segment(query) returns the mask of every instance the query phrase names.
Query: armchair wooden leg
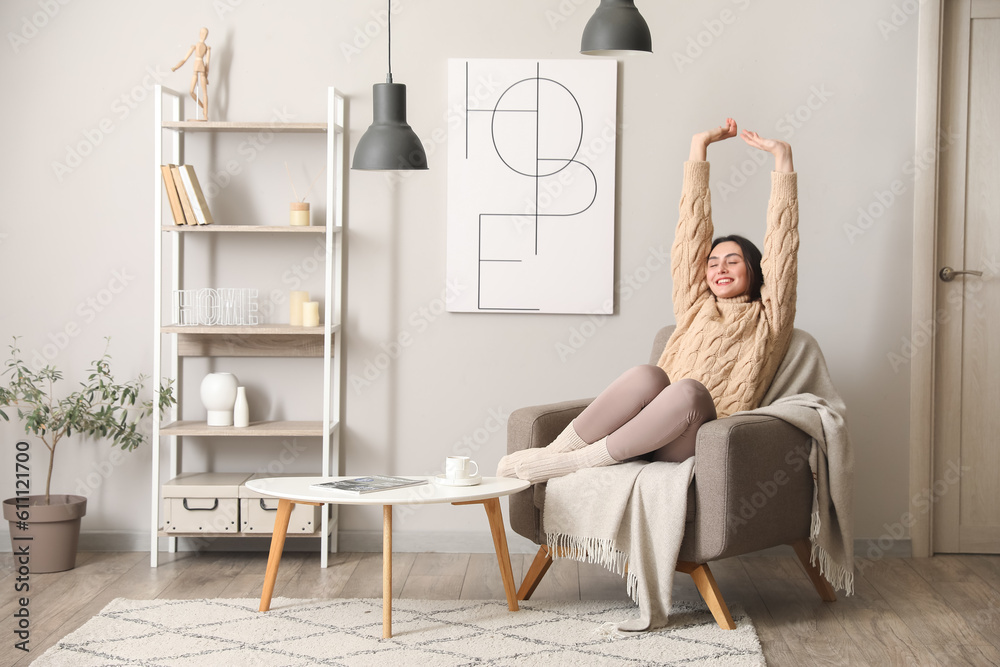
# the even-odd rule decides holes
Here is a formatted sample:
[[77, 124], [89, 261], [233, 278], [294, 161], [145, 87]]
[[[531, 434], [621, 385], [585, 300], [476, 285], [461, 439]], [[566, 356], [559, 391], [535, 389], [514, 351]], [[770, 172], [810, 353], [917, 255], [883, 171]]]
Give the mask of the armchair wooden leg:
[[547, 546], [542, 545], [536, 555], [524, 578], [520, 587], [517, 593], [517, 600], [529, 600], [534, 591], [553, 562], [553, 558]]
[[736, 626], [707, 563], [700, 564], [686, 561], [677, 561], [676, 570], [690, 575], [716, 621], [721, 628], [727, 630], [733, 630]]
[[818, 566], [811, 564], [811, 545], [809, 539], [803, 539], [791, 544], [806, 572], [821, 598], [823, 600], [827, 602], [834, 602], [838, 599], [832, 586], [821, 574]]

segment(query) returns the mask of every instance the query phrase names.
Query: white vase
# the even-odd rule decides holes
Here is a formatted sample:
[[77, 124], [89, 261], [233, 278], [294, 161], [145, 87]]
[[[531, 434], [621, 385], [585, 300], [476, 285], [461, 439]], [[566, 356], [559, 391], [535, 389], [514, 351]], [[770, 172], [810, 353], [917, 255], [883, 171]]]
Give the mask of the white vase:
[[247, 427], [249, 424], [249, 410], [244, 387], [240, 385], [237, 389], [236, 401], [234, 406], [233, 421], [234, 427]]
[[233, 411], [237, 396], [238, 380], [234, 374], [222, 372], [207, 374], [201, 385], [201, 397], [207, 411], [207, 426], [233, 426]]

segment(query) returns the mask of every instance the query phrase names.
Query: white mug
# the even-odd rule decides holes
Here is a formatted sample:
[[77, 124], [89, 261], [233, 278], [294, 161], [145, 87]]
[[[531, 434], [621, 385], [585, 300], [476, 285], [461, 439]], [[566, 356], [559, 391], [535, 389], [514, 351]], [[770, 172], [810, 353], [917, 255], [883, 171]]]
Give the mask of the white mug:
[[[466, 456], [450, 456], [446, 458], [445, 472], [447, 479], [452, 481], [466, 479], [478, 476], [478, 467], [477, 463]], [[471, 471], [470, 466], [474, 468]]]

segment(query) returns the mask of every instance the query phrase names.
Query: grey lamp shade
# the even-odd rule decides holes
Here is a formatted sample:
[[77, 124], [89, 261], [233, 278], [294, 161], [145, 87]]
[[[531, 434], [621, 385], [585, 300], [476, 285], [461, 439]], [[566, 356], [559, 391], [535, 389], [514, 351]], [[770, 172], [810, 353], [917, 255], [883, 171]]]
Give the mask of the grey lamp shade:
[[634, 0], [601, 0], [600, 5], [585, 27], [581, 45], [581, 53], [589, 55], [611, 55], [624, 52], [652, 52], [652, 41], [648, 25], [635, 6]]
[[427, 158], [421, 142], [406, 120], [406, 88], [404, 84], [392, 83], [373, 84], [373, 123], [358, 142], [351, 168], [361, 170], [420, 170], [427, 169]]

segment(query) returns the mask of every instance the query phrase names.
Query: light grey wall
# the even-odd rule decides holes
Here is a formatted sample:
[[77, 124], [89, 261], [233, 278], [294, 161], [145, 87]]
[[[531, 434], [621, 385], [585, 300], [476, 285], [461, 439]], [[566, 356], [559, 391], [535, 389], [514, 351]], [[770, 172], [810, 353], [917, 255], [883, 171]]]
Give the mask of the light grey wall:
[[[655, 55], [623, 59], [620, 68], [619, 200], [616, 315], [610, 317], [440, 314], [445, 289], [447, 58], [576, 58], [582, 28], [597, 3], [591, 0], [393, 0], [394, 79], [409, 86], [409, 120], [428, 148], [431, 170], [402, 177], [350, 173], [346, 408], [344, 472], [434, 473], [446, 454], [468, 451], [490, 472], [506, 448], [502, 419], [519, 406], [592, 395], [630, 365], [646, 361], [654, 331], [671, 320], [669, 271], [661, 259], [669, 250], [689, 136], [733, 116], [741, 126], [791, 141], [800, 178], [801, 236], [798, 326], [816, 335], [847, 403], [856, 456], [856, 535], [876, 539], [907, 509], [908, 366], [888, 356], [904, 353], [909, 327], [916, 21], [889, 0], [818, 3], [729, 0], [637, 3], [653, 29]], [[20, 334], [22, 350], [59, 365], [74, 383], [110, 334], [117, 373], [151, 372], [152, 322], [153, 83], [186, 91], [191, 67], [169, 72], [206, 25], [210, 33], [212, 114], [225, 120], [323, 120], [327, 85], [335, 85], [349, 97], [352, 147], [371, 120], [371, 84], [385, 80], [384, 2], [240, 1], [10, 0], [0, 4], [0, 78], [5, 85], [0, 242], [0, 340]], [[284, 161], [303, 182], [323, 163], [323, 142], [301, 136], [253, 146], [245, 136], [200, 138], [189, 155], [203, 179], [226, 184], [210, 203], [221, 222], [283, 220], [290, 196]], [[113, 459], [107, 444], [69, 441], [60, 456], [55, 488], [90, 495], [84, 531], [138, 535], [148, 528], [150, 449]], [[247, 239], [218, 239], [191, 246], [188, 286], [253, 286], [285, 294], [311, 265], [312, 248], [296, 239], [263, 244]], [[255, 417], [304, 418], [318, 410], [318, 375], [312, 362], [214, 360], [188, 366], [189, 414], [198, 414], [197, 382], [208, 369], [234, 370], [249, 387]], [[770, 165], [757, 169], [744, 145], [736, 140], [710, 149], [716, 229], [762, 240]], [[184, 461], [193, 468], [252, 469], [291, 457], [290, 472], [319, 465], [316, 444], [230, 441], [190, 447]], [[397, 534], [408, 540], [444, 533], [488, 537], [483, 516], [450, 508], [429, 507], [397, 517]], [[345, 536], [379, 530], [378, 512], [353, 507], [341, 513]], [[0, 497], [13, 494], [12, 448], [0, 458]], [[0, 424], [0, 439], [11, 444], [21, 433], [16, 424]], [[44, 458], [36, 446], [34, 484], [41, 487]], [[241, 169], [229, 182], [219, 175], [231, 160]], [[319, 272], [313, 271], [304, 284], [317, 290]], [[408, 346], [393, 347], [401, 334], [410, 334]]]

